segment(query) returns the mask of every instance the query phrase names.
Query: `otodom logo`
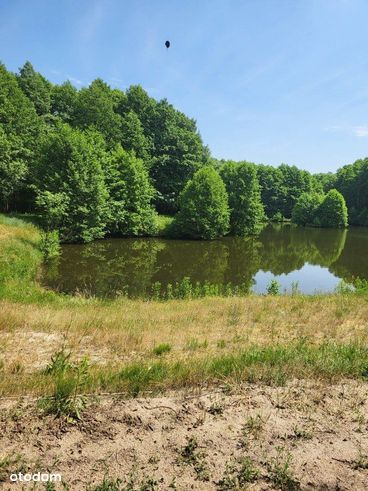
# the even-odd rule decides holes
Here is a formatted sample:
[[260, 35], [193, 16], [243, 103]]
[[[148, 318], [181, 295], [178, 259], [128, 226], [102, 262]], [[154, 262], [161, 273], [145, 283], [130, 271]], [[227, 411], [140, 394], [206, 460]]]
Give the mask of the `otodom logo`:
[[13, 482], [19, 482], [17, 481], [24, 482], [61, 482], [62, 478], [61, 479], [61, 474], [57, 473], [43, 473], [45, 472], [29, 473], [24, 474], [20, 472], [18, 473], [12, 473], [10, 476], [10, 481]]

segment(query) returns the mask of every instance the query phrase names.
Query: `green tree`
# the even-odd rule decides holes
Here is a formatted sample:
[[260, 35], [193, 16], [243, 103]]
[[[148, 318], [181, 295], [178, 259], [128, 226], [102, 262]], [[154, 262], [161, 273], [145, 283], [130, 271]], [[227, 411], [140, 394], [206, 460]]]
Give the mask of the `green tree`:
[[323, 200], [323, 195], [316, 193], [302, 193], [298, 199], [293, 209], [292, 214], [292, 221], [297, 224], [304, 226], [313, 224], [316, 216], [317, 211]]
[[150, 173], [158, 193], [157, 207], [160, 212], [171, 214], [177, 212], [179, 195], [186, 183], [193, 175], [199, 169], [207, 162], [209, 155], [208, 149], [204, 147], [201, 137], [197, 131], [195, 121], [188, 118], [182, 113], [176, 110], [165, 99], [157, 104], [154, 114], [154, 123], [152, 137], [154, 148]]
[[110, 216], [108, 225], [110, 233], [117, 235], [130, 236], [135, 236], [148, 235], [154, 233], [156, 226], [156, 213], [152, 205], [152, 201], [154, 196], [154, 189], [150, 183], [148, 172], [141, 159], [138, 159], [132, 152], [128, 152], [118, 146], [112, 153], [108, 164], [105, 169], [106, 177], [106, 182], [110, 193], [109, 204]]
[[348, 214], [346, 204], [343, 196], [335, 189], [331, 189], [327, 194], [318, 209], [316, 214], [316, 218], [315, 223], [323, 227], [340, 228], [347, 227], [348, 223]]
[[305, 192], [308, 193], [314, 191], [314, 186], [315, 182], [309, 172], [299, 169], [295, 166], [291, 166], [284, 164], [280, 164], [279, 169], [282, 175], [282, 180], [280, 188], [280, 211], [284, 217], [291, 218], [292, 211], [300, 195]]
[[131, 110], [122, 116], [121, 127], [122, 138], [121, 142], [122, 146], [125, 150], [133, 150], [138, 158], [142, 159], [147, 167], [149, 166], [149, 142], [144, 134], [143, 127], [138, 117], [134, 111]]
[[368, 226], [368, 158], [362, 160], [358, 160], [353, 164], [344, 166], [337, 171], [336, 188], [345, 198], [349, 213], [349, 223], [355, 225], [363, 225]]
[[78, 93], [76, 88], [72, 85], [70, 81], [66, 81], [64, 84], [58, 85], [53, 86], [51, 94], [51, 113], [56, 116], [60, 117], [64, 122], [70, 123], [73, 119], [76, 110], [76, 106], [78, 97]]
[[102, 134], [111, 145], [115, 145], [121, 141], [121, 118], [115, 111], [115, 97], [113, 92], [107, 84], [100, 79], [96, 79], [86, 88], [82, 88], [78, 93], [73, 120], [73, 124], [82, 129], [92, 127]]
[[278, 213], [282, 215], [281, 211], [281, 202], [283, 198], [283, 194], [281, 194], [283, 176], [280, 169], [271, 166], [261, 165], [257, 165], [256, 169], [261, 191], [261, 199], [264, 206], [267, 217], [271, 219]]
[[28, 60], [19, 71], [18, 80], [19, 85], [25, 94], [34, 105], [35, 108], [38, 115], [45, 115], [50, 112], [51, 94], [51, 83], [44, 78], [41, 74], [35, 71], [31, 63]]
[[312, 176], [315, 180], [315, 181], [319, 183], [322, 192], [326, 193], [330, 190], [336, 188], [336, 183], [337, 177], [335, 173], [329, 172], [327, 173], [321, 173], [315, 174]]
[[225, 235], [229, 229], [229, 215], [228, 198], [225, 186], [219, 174], [212, 167], [205, 167], [195, 173], [192, 179], [186, 185], [180, 196], [180, 210], [176, 216], [175, 225], [178, 231], [184, 236], [196, 239], [212, 239]]
[[0, 119], [2, 155], [2, 177], [4, 185], [2, 206], [9, 211], [16, 208], [22, 210], [27, 209], [30, 198], [29, 187], [32, 178], [31, 172], [34, 162], [34, 155], [45, 126], [42, 120], [38, 118], [33, 104], [20, 89], [15, 75], [7, 71], [4, 65], [0, 63]]
[[22, 158], [20, 149], [22, 148], [22, 143], [19, 137], [13, 136], [14, 135], [7, 136], [1, 125], [0, 126], [0, 206], [5, 211], [9, 211], [9, 202], [11, 198], [20, 188], [27, 174], [27, 167], [26, 162]]
[[151, 137], [155, 131], [155, 114], [157, 103], [154, 99], [150, 97], [144, 89], [139, 85], [132, 85], [127, 89], [125, 96], [120, 98], [117, 108], [117, 112], [122, 116], [132, 110], [138, 117], [142, 124], [146, 136]]
[[65, 124], [58, 124], [55, 129], [50, 130], [41, 147], [37, 173], [36, 186], [39, 204], [45, 203], [45, 196], [56, 209], [52, 211], [58, 224], [62, 240], [66, 242], [88, 242], [104, 235], [107, 216], [107, 199], [108, 195], [105, 185], [102, 166], [107, 157], [101, 136], [92, 132], [85, 133], [74, 129]]
[[70, 200], [69, 196], [64, 192], [52, 192], [45, 190], [47, 191], [40, 191], [36, 198], [36, 206], [40, 214], [40, 221], [43, 229], [47, 232], [58, 229], [63, 223], [63, 222], [67, 217]]
[[261, 230], [264, 219], [264, 209], [262, 204], [258, 179], [256, 169], [254, 165], [246, 162], [237, 163], [231, 162], [227, 162], [221, 170], [220, 174], [225, 184], [229, 198], [230, 216], [230, 234], [241, 236], [256, 234]]

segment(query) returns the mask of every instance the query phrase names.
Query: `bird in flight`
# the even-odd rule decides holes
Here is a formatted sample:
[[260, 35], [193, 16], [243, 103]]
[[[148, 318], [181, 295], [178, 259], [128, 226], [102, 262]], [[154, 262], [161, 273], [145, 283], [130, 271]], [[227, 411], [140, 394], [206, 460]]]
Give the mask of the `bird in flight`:
[[167, 40], [165, 43], [166, 48], [168, 49], [170, 46], [170, 41]]

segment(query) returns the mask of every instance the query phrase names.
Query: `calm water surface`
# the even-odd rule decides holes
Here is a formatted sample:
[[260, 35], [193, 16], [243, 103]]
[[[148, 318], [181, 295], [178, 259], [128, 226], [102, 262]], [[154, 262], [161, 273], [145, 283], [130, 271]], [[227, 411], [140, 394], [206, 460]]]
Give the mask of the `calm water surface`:
[[125, 291], [132, 297], [149, 295], [153, 283], [159, 281], [164, 286], [189, 276], [194, 283], [207, 281], [217, 284], [249, 285], [249, 289], [259, 293], [264, 293], [271, 279], [276, 278], [284, 291], [290, 291], [293, 283], [297, 282], [299, 290], [305, 293], [332, 292], [341, 279], [349, 282], [354, 277], [368, 279], [368, 228], [351, 228], [347, 230], [333, 230], [295, 227], [291, 225], [267, 226], [258, 238], [237, 238], [231, 237], [209, 242], [203, 241], [170, 240], [157, 238], [137, 239], [120, 239], [102, 240], [86, 245], [63, 245], [61, 259], [49, 265], [45, 272], [44, 283], [53, 288], [66, 293], [86, 292], [101, 297], [111, 297]]

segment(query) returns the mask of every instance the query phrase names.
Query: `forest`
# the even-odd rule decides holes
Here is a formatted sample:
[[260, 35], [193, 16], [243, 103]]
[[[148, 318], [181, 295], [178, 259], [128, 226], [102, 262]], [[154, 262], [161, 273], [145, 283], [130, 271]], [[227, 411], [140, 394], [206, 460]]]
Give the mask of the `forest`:
[[156, 101], [139, 85], [129, 87], [126, 91], [113, 88], [97, 77], [89, 86], [78, 90], [68, 81], [60, 85], [52, 84], [27, 61], [16, 75], [0, 63], [0, 208], [3, 213], [35, 213], [48, 241], [89, 242], [98, 238], [162, 235], [199, 239], [213, 239], [230, 234], [240, 236], [257, 234], [267, 221], [281, 222], [287, 220], [305, 226], [346, 228], [348, 224], [368, 226], [368, 157], [345, 166], [334, 173], [312, 174], [295, 166], [282, 164], [278, 167], [214, 159], [202, 140], [195, 121], [176, 109], [165, 99]]

